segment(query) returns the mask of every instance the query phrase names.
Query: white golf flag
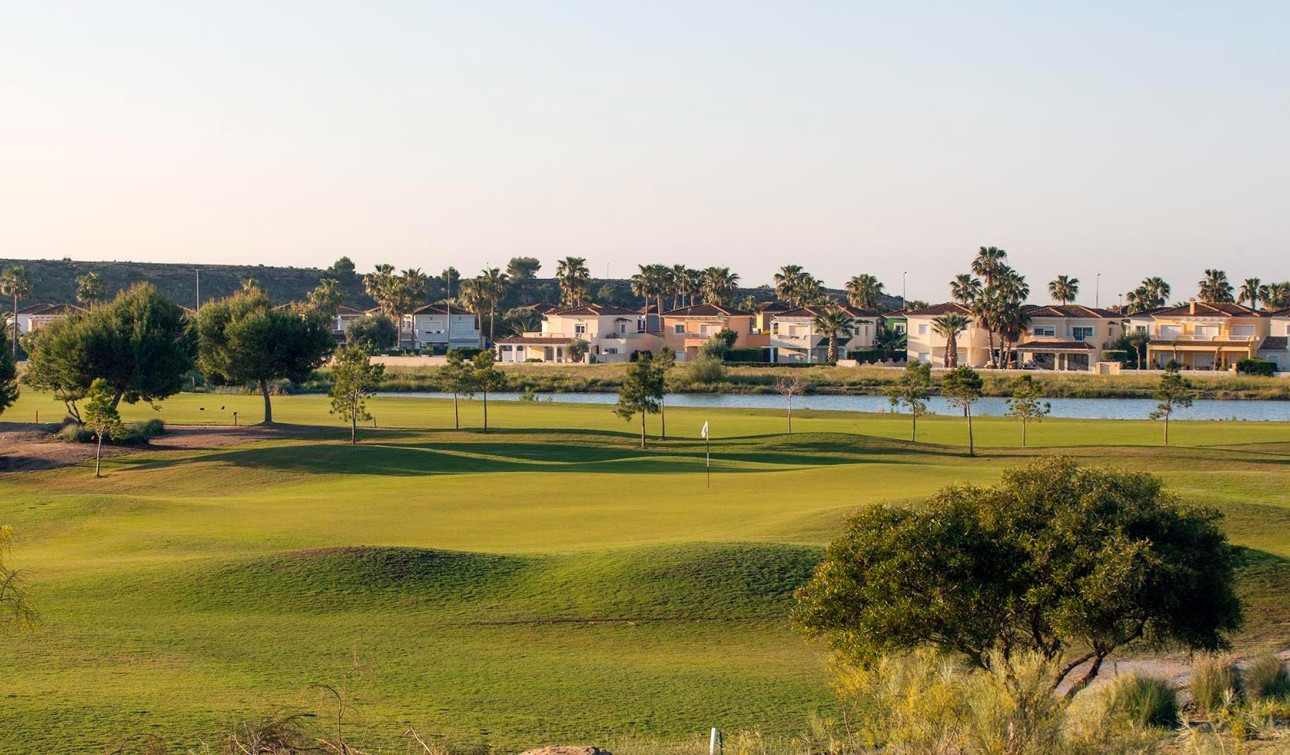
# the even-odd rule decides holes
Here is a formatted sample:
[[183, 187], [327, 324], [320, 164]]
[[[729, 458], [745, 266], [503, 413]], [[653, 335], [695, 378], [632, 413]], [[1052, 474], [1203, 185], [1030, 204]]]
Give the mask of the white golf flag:
[[706, 420], [702, 427], [701, 432], [701, 437], [708, 438], [709, 432], [709, 425]]

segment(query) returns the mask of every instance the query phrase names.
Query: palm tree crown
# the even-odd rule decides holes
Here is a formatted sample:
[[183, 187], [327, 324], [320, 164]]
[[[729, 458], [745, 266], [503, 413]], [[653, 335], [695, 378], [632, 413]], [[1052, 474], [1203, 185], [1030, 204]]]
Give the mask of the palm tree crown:
[[854, 326], [854, 320], [842, 307], [834, 306], [825, 309], [817, 314], [814, 319], [814, 328], [829, 338], [828, 357], [829, 363], [836, 363], [838, 359], [838, 351], [839, 335], [843, 333], [851, 333]]
[[865, 310], [873, 311], [878, 309], [881, 303], [884, 286], [875, 276], [868, 274], [862, 274], [851, 277], [845, 285], [848, 302], [851, 306]]
[[1048, 291], [1053, 300], [1062, 305], [1068, 304], [1072, 302], [1077, 298], [1079, 290], [1079, 279], [1070, 277], [1066, 275], [1060, 275], [1048, 284]]
[[1205, 303], [1233, 302], [1233, 288], [1227, 277], [1226, 272], [1218, 269], [1205, 269], [1204, 278], [1198, 283], [1200, 297]]

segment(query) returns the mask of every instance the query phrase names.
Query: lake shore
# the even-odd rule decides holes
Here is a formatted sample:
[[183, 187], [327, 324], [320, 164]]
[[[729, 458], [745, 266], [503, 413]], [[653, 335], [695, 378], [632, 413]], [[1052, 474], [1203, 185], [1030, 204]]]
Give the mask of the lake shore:
[[[819, 365], [802, 367], [727, 365], [724, 380], [700, 383], [690, 379], [687, 365], [679, 362], [669, 375], [669, 392], [700, 394], [776, 394], [776, 380], [784, 375], [799, 375], [809, 384], [808, 394], [867, 396], [880, 395], [899, 378], [900, 368], [870, 366], [846, 367]], [[567, 365], [519, 364], [498, 366], [507, 377], [507, 390], [519, 393], [616, 393], [628, 366], [624, 364]], [[1102, 375], [1029, 371], [1046, 398], [1152, 398], [1159, 380], [1156, 374]], [[1186, 374], [1198, 399], [1290, 401], [1290, 378], [1195, 372]], [[436, 367], [389, 366], [382, 392], [437, 392]], [[984, 396], [1006, 397], [1012, 394], [1011, 384], [1020, 372], [982, 370]], [[327, 391], [325, 370], [302, 387], [307, 392]]]

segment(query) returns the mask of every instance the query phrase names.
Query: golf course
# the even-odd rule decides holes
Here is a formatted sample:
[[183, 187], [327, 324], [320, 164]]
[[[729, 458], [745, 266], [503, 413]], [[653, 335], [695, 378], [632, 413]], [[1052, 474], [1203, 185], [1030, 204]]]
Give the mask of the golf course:
[[[379, 396], [368, 403], [376, 427], [360, 428], [356, 447], [322, 395], [274, 397], [275, 432], [259, 437], [242, 427], [241, 441], [139, 449], [103, 456], [104, 478], [95, 479], [91, 461], [0, 476], [0, 524], [13, 527], [12, 561], [26, 579], [41, 619], [36, 629], [0, 643], [0, 751], [110, 751], [137, 736], [152, 735], [181, 751], [221, 739], [234, 721], [297, 713], [335, 719], [337, 698], [344, 700], [346, 735], [370, 749], [404, 752], [410, 727], [427, 738], [513, 750], [543, 743], [700, 742], [711, 727], [791, 737], [833, 711], [827, 656], [787, 620], [794, 595], [848, 515], [874, 503], [916, 501], [954, 482], [995, 483], [1003, 469], [1040, 454], [1066, 454], [1088, 465], [1112, 465], [1155, 472], [1181, 497], [1221, 509], [1229, 539], [1247, 549], [1239, 583], [1247, 617], [1236, 650], [1284, 649], [1290, 637], [1290, 424], [1266, 422], [1173, 422], [1165, 448], [1160, 422], [1049, 419], [1030, 424], [1024, 449], [1018, 421], [1003, 417], [974, 418], [976, 456], [970, 457], [962, 416], [924, 416], [913, 443], [908, 415], [795, 411], [790, 436], [783, 411], [677, 409], [648, 418], [649, 447], [639, 448], [639, 422], [623, 422], [609, 408], [533, 401], [489, 402], [486, 434], [481, 400], [461, 401], [458, 431], [452, 401]], [[160, 417], [170, 429], [255, 423], [263, 410], [258, 395], [179, 394], [158, 406], [121, 405], [127, 423]], [[63, 405], [47, 395], [26, 391], [0, 424], [62, 417]]]

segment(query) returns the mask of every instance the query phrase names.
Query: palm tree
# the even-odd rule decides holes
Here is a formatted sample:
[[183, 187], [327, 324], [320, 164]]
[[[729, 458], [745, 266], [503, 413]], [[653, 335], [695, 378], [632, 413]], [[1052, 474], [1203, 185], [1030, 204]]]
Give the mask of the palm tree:
[[639, 272], [632, 276], [631, 283], [633, 292], [645, 300], [647, 311], [651, 297], [656, 299], [660, 318], [663, 311], [662, 300], [669, 290], [671, 270], [666, 266], [660, 264], [638, 265]]
[[952, 300], [964, 306], [970, 306], [984, 291], [980, 280], [969, 273], [958, 274], [950, 284]]
[[801, 306], [799, 291], [804, 278], [807, 274], [800, 265], [787, 265], [782, 267], [773, 276], [774, 285], [777, 298], [794, 307]]
[[1002, 366], [1006, 368], [1016, 362], [1016, 347], [1029, 326], [1030, 318], [1019, 301], [1006, 301], [996, 316], [996, 326], [999, 330], [1001, 350], [1003, 354]]
[[705, 303], [723, 305], [737, 292], [740, 276], [736, 273], [732, 273], [728, 267], [710, 267], [702, 271], [700, 278], [700, 288]]
[[555, 275], [561, 291], [561, 303], [565, 306], [582, 306], [585, 302], [590, 281], [590, 273], [587, 267], [585, 258], [571, 256], [558, 261]]
[[12, 354], [16, 361], [18, 349], [18, 320], [17, 316], [20, 300], [30, 295], [33, 287], [30, 271], [22, 265], [9, 268], [0, 273], [0, 293], [7, 296], [11, 297], [13, 306], [13, 331]]
[[814, 306], [821, 305], [827, 302], [828, 298], [823, 288], [823, 282], [808, 273], [804, 273], [798, 283], [797, 292], [797, 302], [799, 306]]
[[881, 353], [884, 359], [892, 359], [899, 355], [903, 357], [907, 349], [907, 335], [899, 331], [883, 319], [875, 331], [874, 348]]
[[834, 306], [825, 309], [814, 317], [814, 326], [820, 333], [829, 336], [827, 359], [829, 363], [836, 364], [838, 357], [839, 333], [851, 333], [854, 325], [854, 320], [843, 308]]
[[1248, 300], [1251, 309], [1258, 309], [1258, 301], [1266, 299], [1267, 287], [1263, 285], [1259, 278], [1248, 278], [1244, 280], [1240, 290], [1238, 302]]
[[385, 315], [390, 316], [394, 293], [396, 277], [394, 265], [385, 264], [377, 264], [373, 272], [364, 277], [364, 290], [377, 304]]
[[497, 306], [505, 296], [509, 288], [510, 280], [509, 276], [498, 268], [494, 267], [484, 269], [479, 277], [481, 292], [488, 302], [489, 308], [489, 342], [494, 342], [494, 323]]
[[92, 271], [76, 278], [76, 299], [83, 305], [91, 308], [105, 299], [106, 291], [105, 283], [98, 272]]
[[992, 366], [995, 362], [994, 335], [995, 324], [998, 318], [999, 307], [998, 302], [1000, 298], [995, 290], [988, 289], [970, 303], [969, 308], [971, 317], [976, 321], [977, 325], [986, 331], [988, 339], [989, 359]]
[[1266, 292], [1263, 297], [1265, 306], [1270, 309], [1277, 310], [1290, 307], [1290, 282], [1268, 283], [1266, 287]]
[[1159, 277], [1148, 277], [1141, 284], [1151, 296], [1152, 303], [1150, 308], [1164, 306], [1170, 297], [1172, 290], [1170, 285], [1163, 279]]
[[990, 247], [980, 247], [978, 254], [971, 263], [971, 271], [985, 280], [986, 287], [992, 286], [995, 279], [1007, 267], [1005, 263], [1007, 251], [992, 246]]
[[1079, 290], [1079, 279], [1070, 277], [1066, 275], [1060, 275], [1048, 284], [1048, 290], [1051, 297], [1056, 301], [1062, 305], [1066, 305], [1072, 302], [1077, 298]]
[[848, 303], [852, 306], [863, 310], [874, 311], [878, 309], [881, 304], [884, 286], [875, 276], [868, 274], [862, 274], [851, 277], [845, 285]]
[[957, 339], [959, 335], [968, 330], [972, 321], [966, 316], [955, 313], [949, 313], [933, 319], [932, 323], [934, 332], [946, 339], [946, 345], [943, 366], [948, 369], [952, 369], [958, 367], [958, 352]]
[[1233, 302], [1233, 288], [1228, 279], [1225, 271], [1214, 269], [1206, 269], [1202, 280], [1198, 282], [1200, 298], [1206, 303]]
[[1030, 293], [1030, 288], [1024, 277], [1010, 268], [1005, 267], [999, 275], [995, 282], [995, 286], [1004, 299], [1019, 305], [1024, 303]]

